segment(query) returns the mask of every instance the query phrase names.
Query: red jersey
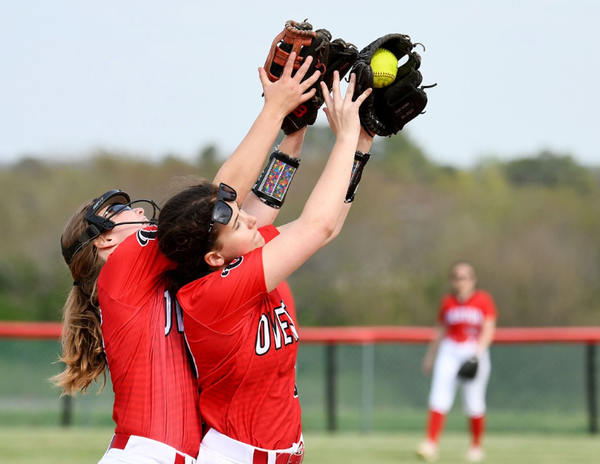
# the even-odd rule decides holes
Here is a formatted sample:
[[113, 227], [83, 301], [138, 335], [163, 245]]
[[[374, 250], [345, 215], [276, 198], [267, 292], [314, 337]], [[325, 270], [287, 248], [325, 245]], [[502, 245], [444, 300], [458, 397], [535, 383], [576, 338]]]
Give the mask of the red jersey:
[[285, 301], [287, 309], [293, 320], [297, 321], [296, 309], [295, 302], [291, 289], [287, 281], [283, 281], [280, 285], [278, 285], [277, 289], [280, 294], [281, 298]]
[[[200, 391], [200, 406], [202, 418], [208, 426], [229, 437], [253, 446], [265, 449], [285, 449], [298, 442], [301, 432], [301, 411], [295, 384], [295, 367], [298, 345], [296, 325], [277, 289], [270, 293], [266, 290], [262, 254], [263, 248], [259, 248], [232, 262], [223, 270], [214, 272], [181, 288], [177, 297], [185, 315], [186, 336], [197, 366]], [[259, 230], [267, 242], [279, 233], [272, 225]]]
[[159, 252], [156, 240], [156, 228], [152, 227], [140, 231], [124, 240], [109, 257], [100, 274], [98, 281], [98, 295], [102, 319], [103, 341], [115, 397], [113, 411], [113, 418], [116, 424], [115, 433], [145, 437], [167, 444], [191, 456], [196, 456], [200, 447], [201, 433], [197, 385], [184, 337], [181, 312], [165, 288], [165, 271], [176, 266]]
[[482, 290], [476, 290], [472, 296], [465, 302], [459, 302], [455, 294], [448, 294], [442, 299], [438, 318], [439, 322], [445, 326], [446, 330], [445, 336], [458, 342], [463, 342], [469, 340], [478, 340], [485, 319], [497, 319], [497, 312], [495, 304], [491, 296], [486, 292]]

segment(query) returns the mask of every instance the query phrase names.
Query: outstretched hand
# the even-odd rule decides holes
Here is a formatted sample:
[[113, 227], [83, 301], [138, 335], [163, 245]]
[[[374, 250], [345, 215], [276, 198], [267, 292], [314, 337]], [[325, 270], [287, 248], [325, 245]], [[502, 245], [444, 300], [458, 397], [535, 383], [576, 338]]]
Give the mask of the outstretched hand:
[[361, 129], [359, 115], [359, 110], [360, 106], [373, 90], [370, 88], [366, 90], [353, 102], [353, 97], [356, 77], [355, 74], [351, 74], [349, 84], [346, 91], [346, 95], [342, 96], [340, 85], [340, 79], [338, 71], [335, 71], [331, 93], [330, 94], [325, 83], [321, 82], [322, 91], [326, 106], [324, 109], [330, 126], [335, 135], [338, 137], [345, 135], [358, 137]]
[[259, 76], [263, 89], [265, 100], [265, 105], [280, 113], [281, 118], [285, 117], [300, 105], [314, 96], [316, 92], [315, 88], [309, 89], [319, 79], [320, 71], [316, 71], [309, 77], [306, 80], [302, 81], [308, 70], [313, 59], [312, 56], [307, 56], [303, 63], [292, 77], [292, 74], [296, 57], [296, 52], [291, 52], [284, 68], [281, 77], [275, 82], [270, 81], [266, 71], [263, 67], [259, 67]]

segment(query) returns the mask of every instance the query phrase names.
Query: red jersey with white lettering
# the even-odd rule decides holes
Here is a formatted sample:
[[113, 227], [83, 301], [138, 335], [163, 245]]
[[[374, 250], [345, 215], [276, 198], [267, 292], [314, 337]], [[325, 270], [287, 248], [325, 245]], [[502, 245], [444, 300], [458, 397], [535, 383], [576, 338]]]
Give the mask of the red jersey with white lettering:
[[281, 298], [285, 301], [287, 309], [293, 320], [297, 321], [296, 309], [294, 297], [290, 287], [286, 280], [277, 286], [277, 289], [280, 294]]
[[460, 303], [455, 294], [447, 294], [442, 300], [438, 317], [439, 322], [445, 326], [446, 330], [445, 336], [455, 341], [460, 342], [478, 340], [485, 319], [497, 319], [497, 312], [495, 304], [490, 294], [483, 290], [476, 290], [472, 296], [466, 301]]
[[[235, 260], [223, 270], [214, 272], [181, 288], [177, 296], [184, 313], [186, 324], [186, 336], [197, 366], [200, 391], [200, 407], [203, 420], [208, 426], [229, 437], [253, 446], [265, 449], [285, 449], [298, 442], [301, 434], [301, 411], [295, 384], [295, 367], [298, 345], [298, 335], [295, 323], [277, 289], [268, 294], [266, 288], [261, 247]], [[258, 229], [267, 243], [279, 233], [274, 226]]]
[[152, 227], [141, 230], [124, 240], [109, 257], [100, 274], [98, 281], [98, 294], [102, 319], [103, 341], [115, 397], [113, 411], [113, 418], [116, 424], [115, 433], [145, 437], [167, 444], [191, 456], [198, 455], [201, 438], [201, 423], [198, 408], [197, 384], [183, 332], [181, 312], [165, 288], [165, 272], [176, 266], [159, 252], [156, 240], [156, 228]]

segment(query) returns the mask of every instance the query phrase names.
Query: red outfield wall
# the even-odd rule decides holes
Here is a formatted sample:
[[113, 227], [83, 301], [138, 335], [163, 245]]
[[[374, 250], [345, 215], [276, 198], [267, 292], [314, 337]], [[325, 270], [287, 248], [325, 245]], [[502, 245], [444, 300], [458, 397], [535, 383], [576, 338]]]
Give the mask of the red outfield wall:
[[[426, 343], [430, 341], [435, 330], [430, 327], [409, 327], [387, 326], [375, 327], [311, 327], [301, 328], [299, 333], [302, 343], [328, 343], [351, 344], [386, 343]], [[517, 343], [575, 343], [600, 344], [600, 327], [519, 327], [505, 328], [497, 328], [494, 342], [506, 344]], [[62, 324], [50, 322], [0, 322], [0, 338], [37, 339], [59, 339], [62, 329]]]

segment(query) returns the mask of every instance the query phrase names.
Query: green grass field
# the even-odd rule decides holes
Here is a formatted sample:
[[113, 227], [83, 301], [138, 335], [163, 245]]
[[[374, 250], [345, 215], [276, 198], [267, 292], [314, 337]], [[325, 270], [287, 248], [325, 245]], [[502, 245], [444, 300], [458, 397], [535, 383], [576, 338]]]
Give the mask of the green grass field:
[[[53, 427], [0, 427], [0, 462], [14, 464], [75, 464], [96, 463], [104, 452], [112, 433], [111, 428], [78, 428], [64, 429]], [[327, 434], [323, 433], [306, 433], [305, 437], [307, 448], [305, 464], [379, 464], [418, 463], [413, 451], [421, 438], [421, 434], [411, 433], [375, 433], [367, 435], [352, 433]], [[597, 464], [600, 459], [600, 437], [586, 434], [577, 435], [547, 434], [509, 434], [489, 433], [485, 445], [487, 454], [485, 462], [489, 464], [530, 464], [534, 463], [555, 464]], [[442, 437], [440, 464], [465, 463], [463, 458], [468, 442], [467, 434], [451, 432]]]

